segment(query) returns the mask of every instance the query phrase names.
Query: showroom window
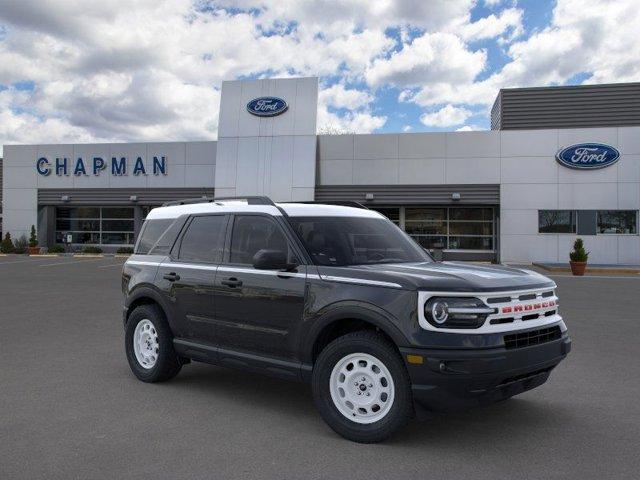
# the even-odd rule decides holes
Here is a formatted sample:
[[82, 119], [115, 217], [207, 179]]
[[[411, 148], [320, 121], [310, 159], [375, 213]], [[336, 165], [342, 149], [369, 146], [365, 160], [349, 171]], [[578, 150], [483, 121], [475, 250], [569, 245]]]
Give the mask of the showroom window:
[[405, 207], [405, 231], [410, 235], [422, 246], [426, 248], [439, 248], [451, 250], [494, 250], [494, 224], [492, 208], [465, 207], [443, 207], [439, 208], [425, 207]]
[[538, 213], [539, 233], [576, 233], [576, 212], [571, 210], [540, 210]]
[[56, 243], [64, 243], [65, 235], [71, 235], [72, 244], [102, 244], [131, 246], [134, 242], [134, 207], [56, 207], [56, 229], [55, 233]]
[[395, 224], [399, 226], [400, 224], [400, 208], [371, 208], [385, 216]]
[[637, 211], [627, 210], [603, 210], [597, 212], [597, 234], [637, 234]]

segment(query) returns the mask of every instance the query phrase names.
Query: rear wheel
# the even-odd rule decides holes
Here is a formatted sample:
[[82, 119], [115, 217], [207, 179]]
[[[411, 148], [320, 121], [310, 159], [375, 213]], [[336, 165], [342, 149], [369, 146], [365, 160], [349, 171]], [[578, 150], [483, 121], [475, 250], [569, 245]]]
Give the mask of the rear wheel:
[[158, 382], [170, 379], [177, 375], [183, 364], [173, 348], [173, 336], [162, 310], [155, 305], [142, 305], [135, 308], [129, 316], [125, 331], [125, 346], [127, 358], [132, 371], [137, 378], [145, 382]]
[[400, 356], [392, 344], [382, 336], [374, 332], [363, 331], [348, 334], [333, 341], [320, 354], [314, 367], [312, 384], [315, 403], [323, 418], [333, 430], [346, 438], [357, 442], [368, 443], [377, 442], [385, 439], [407, 423], [413, 414], [412, 396], [408, 374]]

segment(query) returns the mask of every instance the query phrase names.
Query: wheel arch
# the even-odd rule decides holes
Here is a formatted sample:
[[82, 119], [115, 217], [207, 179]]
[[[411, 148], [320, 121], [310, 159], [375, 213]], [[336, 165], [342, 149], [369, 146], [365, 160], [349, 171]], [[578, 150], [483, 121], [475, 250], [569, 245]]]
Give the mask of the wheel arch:
[[374, 330], [379, 332], [389, 340], [396, 348], [408, 344], [407, 339], [397, 326], [397, 321], [387, 313], [372, 305], [349, 305], [335, 305], [327, 312], [322, 315], [314, 324], [306, 338], [304, 350], [305, 354], [305, 363], [313, 365], [321, 350], [329, 343], [336, 338], [350, 332], [362, 330]]
[[151, 287], [141, 286], [136, 289], [136, 291], [130, 294], [125, 305], [126, 311], [124, 319], [125, 326], [131, 313], [134, 309], [141, 305], [157, 305], [161, 310], [165, 316], [166, 319], [169, 320], [169, 311], [162, 298], [162, 295]]

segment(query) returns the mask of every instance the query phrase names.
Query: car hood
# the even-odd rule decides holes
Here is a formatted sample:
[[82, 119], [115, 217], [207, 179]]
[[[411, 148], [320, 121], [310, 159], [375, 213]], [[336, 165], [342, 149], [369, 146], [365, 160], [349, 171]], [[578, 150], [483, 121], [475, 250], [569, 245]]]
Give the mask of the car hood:
[[390, 284], [396, 284], [402, 288], [408, 289], [455, 292], [472, 291], [496, 291], [551, 287], [555, 285], [553, 281], [542, 275], [530, 270], [499, 265], [481, 265], [458, 262], [422, 262], [414, 263], [365, 265], [345, 267], [319, 267], [320, 275], [329, 276], [346, 277], [353, 280], [360, 279], [371, 282], [386, 282]]

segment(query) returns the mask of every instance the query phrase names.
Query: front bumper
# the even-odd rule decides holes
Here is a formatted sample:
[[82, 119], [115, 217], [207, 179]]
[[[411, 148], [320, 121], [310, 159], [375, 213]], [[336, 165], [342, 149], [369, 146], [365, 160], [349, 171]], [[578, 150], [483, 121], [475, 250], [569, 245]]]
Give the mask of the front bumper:
[[[496, 402], [539, 386], [547, 380], [552, 369], [565, 358], [571, 349], [571, 340], [565, 331], [560, 338], [549, 342], [527, 347], [511, 349], [502, 348], [478, 349], [434, 349], [404, 348], [400, 349], [412, 382], [414, 402], [429, 411], [440, 412], [457, 410]], [[407, 359], [408, 354], [422, 358], [423, 364], [410, 363]]]

